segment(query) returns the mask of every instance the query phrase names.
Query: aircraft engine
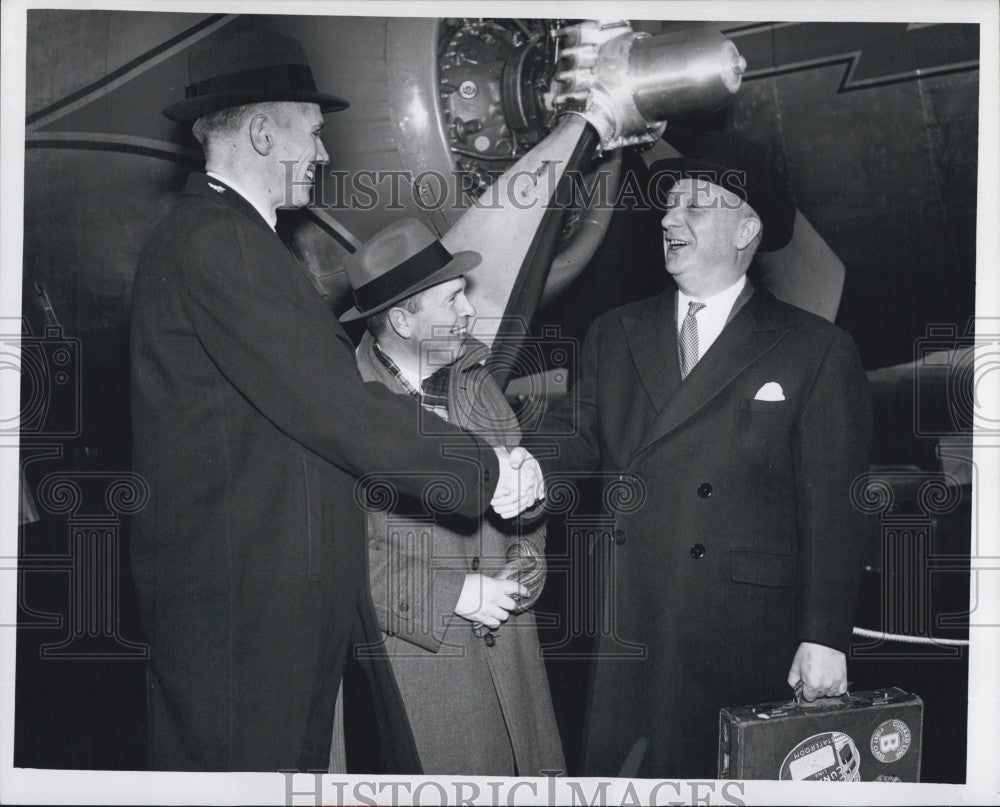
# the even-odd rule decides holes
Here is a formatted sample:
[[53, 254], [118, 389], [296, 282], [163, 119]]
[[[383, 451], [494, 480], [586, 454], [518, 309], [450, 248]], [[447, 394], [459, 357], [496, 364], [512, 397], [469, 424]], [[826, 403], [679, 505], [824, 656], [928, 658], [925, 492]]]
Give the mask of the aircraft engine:
[[[570, 207], [546, 230], [553, 247], [535, 255], [530, 286], [535, 290], [507, 308], [508, 298], [527, 269], [522, 263], [558, 182], [567, 169], [577, 170], [590, 188], [602, 172], [601, 184], [614, 195], [620, 177], [620, 147], [657, 141], [669, 116], [720, 108], [738, 89], [745, 64], [732, 42], [712, 31], [652, 35], [633, 31], [627, 21], [467, 19], [338, 18], [335, 37], [325, 20], [281, 22], [310, 52], [319, 84], [350, 87], [351, 109], [328, 118], [326, 142], [332, 158], [320, 182], [315, 207], [292, 220], [290, 238], [323, 290], [336, 302], [347, 288], [340, 265], [349, 253], [393, 217], [418, 216], [442, 234], [462, 222], [474, 246], [458, 231], [450, 241], [484, 253], [484, 268], [478, 270], [473, 296], [482, 314], [530, 316], [536, 306], [558, 293], [583, 269], [601, 241], [613, 211], [606, 194], [587, 194], [588, 204]], [[530, 199], [510, 198], [505, 180], [510, 174], [536, 177]], [[494, 217], [503, 236], [496, 244], [497, 261], [486, 255], [494, 244], [483, 237]], [[573, 132], [546, 146], [546, 140], [574, 117]], [[511, 232], [525, 234], [523, 249], [509, 240]]]

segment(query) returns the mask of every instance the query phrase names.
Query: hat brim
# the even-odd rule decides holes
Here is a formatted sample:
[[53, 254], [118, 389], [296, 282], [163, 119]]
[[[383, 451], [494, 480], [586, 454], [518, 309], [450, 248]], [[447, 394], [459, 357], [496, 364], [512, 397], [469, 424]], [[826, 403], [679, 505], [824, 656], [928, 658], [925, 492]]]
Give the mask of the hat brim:
[[452, 260], [446, 265], [391, 299], [369, 309], [361, 311], [355, 305], [339, 317], [340, 322], [349, 322], [368, 317], [395, 305], [401, 301], [419, 292], [466, 273], [480, 264], [482, 257], [478, 252], [468, 250], [455, 253]]
[[304, 102], [318, 104], [324, 114], [343, 110], [349, 106], [349, 102], [340, 97], [307, 90], [290, 90], [277, 93], [262, 93], [258, 91], [235, 92], [211, 94], [183, 100], [170, 105], [163, 110], [163, 114], [172, 121], [183, 124], [191, 124], [201, 117], [227, 108], [249, 104], [268, 102]]
[[[794, 232], [795, 207], [755, 179], [751, 172], [703, 159], [687, 157], [678, 157], [655, 161], [649, 167], [651, 182], [649, 186], [649, 203], [654, 209], [665, 211], [667, 193], [676, 181], [686, 178], [707, 180], [739, 195], [759, 216], [763, 225], [763, 236], [757, 252], [775, 251], [789, 244]], [[736, 175], [740, 182], [727, 182]]]

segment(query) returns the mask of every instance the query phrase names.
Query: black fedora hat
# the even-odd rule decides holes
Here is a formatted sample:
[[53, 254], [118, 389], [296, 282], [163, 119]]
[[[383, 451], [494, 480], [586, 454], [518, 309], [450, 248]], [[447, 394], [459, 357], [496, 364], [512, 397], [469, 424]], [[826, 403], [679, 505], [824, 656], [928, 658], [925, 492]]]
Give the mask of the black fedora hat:
[[761, 149], [746, 141], [709, 133], [688, 151], [687, 156], [657, 160], [650, 165], [649, 202], [654, 209], [665, 210], [671, 188], [678, 180], [687, 178], [710, 182], [732, 192], [749, 205], [761, 219], [763, 226], [763, 237], [757, 251], [768, 252], [780, 249], [790, 243], [794, 230], [795, 208], [778, 189], [779, 185]]
[[406, 218], [394, 222], [381, 230], [348, 259], [345, 265], [347, 277], [353, 289], [356, 305], [340, 316], [340, 321], [347, 322], [368, 317], [391, 306], [420, 291], [466, 273], [481, 262], [482, 256], [476, 251], [462, 251], [451, 254], [424, 223], [416, 219]]
[[227, 26], [219, 37], [211, 37], [188, 55], [189, 80], [184, 99], [165, 108], [162, 113], [174, 122], [189, 124], [205, 115], [230, 107], [269, 101], [309, 102], [318, 104], [324, 113], [345, 109], [349, 103], [344, 99], [317, 91], [312, 72], [300, 43], [293, 38], [282, 35], [248, 17], [242, 17]]

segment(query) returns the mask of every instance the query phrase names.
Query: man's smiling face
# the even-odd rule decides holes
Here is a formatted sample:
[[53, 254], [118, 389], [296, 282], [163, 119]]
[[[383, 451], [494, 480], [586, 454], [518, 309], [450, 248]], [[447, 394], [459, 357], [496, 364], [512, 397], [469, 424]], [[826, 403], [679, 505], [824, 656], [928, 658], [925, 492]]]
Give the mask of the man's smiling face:
[[414, 346], [418, 348], [421, 367], [432, 369], [454, 362], [464, 354], [470, 318], [477, 312], [466, 296], [466, 281], [464, 277], [458, 277], [433, 286], [420, 293], [420, 306], [417, 312], [408, 312]]
[[329, 157], [320, 136], [325, 121], [317, 104], [287, 102], [275, 105], [275, 147], [274, 156], [283, 168], [285, 190], [281, 207], [300, 207], [308, 205], [317, 167], [328, 162]]
[[684, 178], [678, 181], [669, 192], [666, 212], [661, 221], [665, 265], [668, 272], [678, 280], [697, 281], [709, 280], [717, 275], [728, 275], [736, 265], [739, 252], [738, 237], [741, 221], [754, 214], [737, 195], [719, 186], [704, 180]]

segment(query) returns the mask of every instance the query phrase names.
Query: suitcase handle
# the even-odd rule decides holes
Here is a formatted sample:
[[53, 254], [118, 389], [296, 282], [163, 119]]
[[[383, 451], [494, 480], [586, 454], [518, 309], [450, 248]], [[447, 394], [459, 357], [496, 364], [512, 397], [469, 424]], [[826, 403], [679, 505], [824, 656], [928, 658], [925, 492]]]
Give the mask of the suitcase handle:
[[800, 680], [794, 688], [793, 699], [787, 706], [801, 707], [806, 709], [826, 706], [843, 705], [848, 705], [852, 703], [853, 697], [849, 691], [839, 696], [817, 698], [813, 701], [805, 701], [801, 696], [803, 685]]

